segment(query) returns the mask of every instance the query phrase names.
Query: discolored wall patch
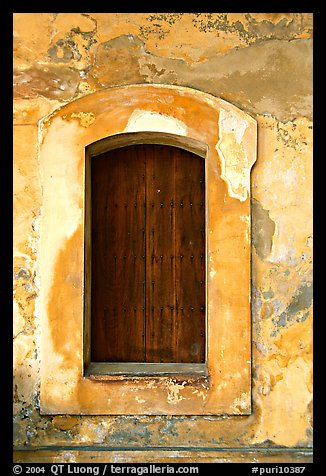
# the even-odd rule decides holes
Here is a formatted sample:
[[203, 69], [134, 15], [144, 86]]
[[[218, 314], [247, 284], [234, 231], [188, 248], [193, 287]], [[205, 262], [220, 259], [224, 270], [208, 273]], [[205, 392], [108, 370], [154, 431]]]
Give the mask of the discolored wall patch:
[[252, 202], [252, 243], [256, 250], [258, 256], [263, 260], [267, 258], [271, 252], [273, 243], [273, 238], [275, 231], [275, 224], [269, 215], [268, 211], [263, 209], [263, 208], [259, 201], [253, 198], [251, 204]]

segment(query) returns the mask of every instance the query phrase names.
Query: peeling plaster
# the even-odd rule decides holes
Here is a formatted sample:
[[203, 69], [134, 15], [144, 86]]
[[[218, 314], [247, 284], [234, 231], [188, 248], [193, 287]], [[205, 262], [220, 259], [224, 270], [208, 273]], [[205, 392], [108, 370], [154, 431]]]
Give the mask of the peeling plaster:
[[241, 118], [237, 118], [233, 113], [227, 112], [222, 109], [220, 113], [219, 124], [219, 129], [220, 139], [216, 145], [216, 149], [220, 158], [221, 164], [221, 178], [227, 183], [229, 195], [241, 201], [245, 201], [249, 195], [250, 191], [250, 169], [255, 161], [255, 157], [249, 157], [247, 152], [242, 142], [243, 137], [248, 126]]
[[242, 393], [240, 397], [237, 397], [234, 401], [232, 406], [235, 414], [238, 413], [242, 413], [240, 412], [250, 407], [250, 402], [251, 396], [244, 392], [245, 393]]
[[184, 389], [186, 382], [184, 382], [181, 384], [179, 384], [172, 380], [167, 380], [166, 384], [168, 390], [168, 394], [167, 398], [169, 403], [174, 404], [184, 399], [185, 397], [179, 393]]
[[224, 119], [223, 116], [220, 121], [219, 125], [222, 129], [224, 134], [234, 134], [236, 141], [240, 144], [243, 138], [245, 132], [248, 126], [247, 122], [235, 117], [230, 115], [225, 115]]
[[96, 118], [94, 114], [95, 113], [89, 112], [86, 113], [84, 112], [77, 113], [79, 114], [73, 113], [71, 114], [71, 118], [79, 118], [80, 120], [80, 125], [83, 127], [89, 127], [96, 119]]

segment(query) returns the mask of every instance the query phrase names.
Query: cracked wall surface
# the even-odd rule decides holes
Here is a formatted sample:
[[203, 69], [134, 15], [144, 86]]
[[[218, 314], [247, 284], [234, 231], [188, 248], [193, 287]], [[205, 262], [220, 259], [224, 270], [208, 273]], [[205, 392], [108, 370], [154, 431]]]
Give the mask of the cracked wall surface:
[[[227, 449], [238, 448], [266, 448], [264, 459], [275, 448], [310, 450], [312, 442], [312, 15], [308, 13], [58, 13], [15, 13], [14, 18], [14, 353], [14, 425], [17, 460], [28, 460], [27, 451], [45, 446], [172, 447]], [[145, 83], [167, 84], [191, 87], [229, 101], [255, 118], [258, 123], [258, 157], [251, 174], [252, 216], [252, 291], [253, 413], [249, 416], [226, 417], [102, 416], [41, 416], [39, 411], [40, 357], [39, 263], [40, 239], [39, 223], [42, 212], [42, 179], [38, 157], [38, 121], [62, 106], [91, 93], [115, 86]], [[81, 461], [85, 456], [69, 450], [60, 456], [66, 461]], [[116, 452], [112, 458], [127, 462], [137, 457], [128, 452]], [[95, 119], [90, 110], [77, 118], [85, 127]], [[197, 459], [193, 452], [183, 457], [189, 462]], [[158, 450], [151, 458], [164, 461]], [[288, 462], [291, 457], [286, 452], [279, 458]], [[235, 462], [236, 456], [231, 452], [225, 459]], [[49, 453], [49, 462], [58, 456]], [[254, 452], [248, 459], [258, 458]]]

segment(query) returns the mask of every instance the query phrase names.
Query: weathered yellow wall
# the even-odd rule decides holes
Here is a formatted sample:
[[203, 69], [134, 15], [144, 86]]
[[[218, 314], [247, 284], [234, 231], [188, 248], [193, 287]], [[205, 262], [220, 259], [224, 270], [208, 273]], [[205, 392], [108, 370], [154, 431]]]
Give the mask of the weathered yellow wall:
[[[240, 457], [231, 450], [243, 447], [243, 458], [249, 461], [269, 458], [275, 461], [308, 460], [312, 439], [312, 135], [312, 15], [296, 13], [215, 14], [133, 13], [37, 14], [15, 13], [14, 18], [14, 154], [14, 266], [14, 372], [15, 376], [14, 405], [15, 445], [18, 450], [50, 446], [62, 447], [60, 451], [49, 453], [17, 451], [16, 460], [52, 460], [60, 455], [62, 461], [86, 461], [83, 451], [64, 451], [64, 446], [118, 447], [115, 453], [92, 452], [92, 458], [120, 461], [178, 459], [185, 461], [224, 460], [235, 461]], [[39, 224], [42, 211], [42, 181], [38, 159], [38, 121], [59, 107], [85, 95], [108, 87], [137, 83], [161, 83], [192, 87], [225, 99], [252, 115], [258, 121], [258, 157], [252, 172], [252, 288], [253, 413], [248, 417], [225, 417], [41, 416], [39, 410], [40, 328], [38, 259], [40, 248]], [[142, 453], [122, 452], [123, 447], [158, 447], [172, 447], [175, 451]], [[229, 449], [229, 453], [219, 456], [219, 448]], [[193, 450], [182, 454], [181, 447]], [[275, 451], [283, 448], [276, 460]]]

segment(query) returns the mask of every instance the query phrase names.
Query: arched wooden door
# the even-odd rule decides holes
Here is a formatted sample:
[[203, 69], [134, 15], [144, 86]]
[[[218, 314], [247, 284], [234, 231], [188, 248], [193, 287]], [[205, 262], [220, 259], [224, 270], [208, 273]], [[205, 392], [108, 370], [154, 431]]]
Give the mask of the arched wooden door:
[[96, 362], [137, 362], [166, 363], [170, 362], [205, 363], [205, 309], [206, 305], [205, 274], [205, 159], [183, 149], [165, 145], [143, 144], [121, 147], [91, 158], [91, 361]]

